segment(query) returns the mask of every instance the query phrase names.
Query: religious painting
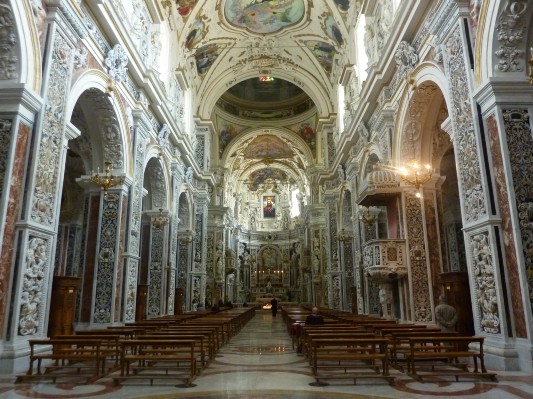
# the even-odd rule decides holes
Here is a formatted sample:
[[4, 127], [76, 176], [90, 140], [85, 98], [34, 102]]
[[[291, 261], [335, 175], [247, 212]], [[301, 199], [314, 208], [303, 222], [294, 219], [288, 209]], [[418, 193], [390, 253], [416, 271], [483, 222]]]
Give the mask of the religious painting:
[[219, 153], [221, 156], [228, 145], [245, 127], [227, 121], [223, 119], [217, 120], [219, 136]]
[[309, 40], [304, 42], [306, 46], [310, 49], [320, 64], [325, 70], [327, 73], [331, 73], [332, 69], [333, 59], [336, 53], [336, 49], [331, 45], [325, 42], [313, 40]]
[[199, 43], [205, 36], [207, 32], [205, 27], [205, 23], [200, 19], [196, 19], [193, 23], [192, 27], [186, 38], [185, 43], [185, 47], [189, 50], [193, 49], [195, 45]]
[[300, 22], [303, 18], [305, 14], [305, 5], [303, 0], [226, 0], [224, 8], [224, 15], [227, 21], [233, 25], [247, 29], [255, 33], [263, 34], [274, 33], [286, 27], [294, 25]]
[[289, 158], [293, 158], [294, 153], [285, 142], [278, 137], [271, 135], [262, 135], [253, 139], [245, 150], [244, 155], [245, 159], [263, 159], [268, 158], [272, 159]]
[[263, 196], [263, 217], [266, 218], [275, 218], [276, 215], [275, 210], [275, 196], [271, 196], [269, 195], [267, 196]]
[[196, 51], [195, 56], [196, 65], [197, 71], [199, 75], [204, 75], [214, 63], [221, 52], [225, 47], [225, 45], [210, 44], [201, 47]]
[[325, 28], [326, 34], [340, 46], [342, 46], [344, 42], [344, 40], [341, 32], [336, 23], [334, 18], [331, 15], [326, 18], [325, 23]]
[[177, 0], [177, 5], [178, 13], [184, 18], [188, 16], [198, 1], [199, 0]]
[[275, 168], [266, 167], [255, 171], [251, 173], [248, 179], [250, 183], [249, 188], [250, 191], [256, 191], [259, 187], [259, 186], [267, 181], [286, 181], [288, 178], [287, 174], [283, 171]]
[[316, 150], [316, 133], [315, 129], [316, 123], [314, 118], [310, 118], [295, 125], [289, 126], [289, 129], [293, 131], [299, 135], [308, 145], [314, 153]]

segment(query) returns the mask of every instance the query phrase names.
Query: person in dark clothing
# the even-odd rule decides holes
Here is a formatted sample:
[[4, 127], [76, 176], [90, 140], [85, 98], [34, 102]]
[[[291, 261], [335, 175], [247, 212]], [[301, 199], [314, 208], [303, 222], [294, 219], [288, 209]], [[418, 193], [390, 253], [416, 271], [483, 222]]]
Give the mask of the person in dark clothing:
[[324, 320], [322, 316], [318, 314], [318, 310], [317, 306], [312, 308], [312, 312], [311, 314], [307, 316], [305, 323], [307, 325], [320, 325], [324, 324]]
[[272, 316], [275, 317], [276, 317], [277, 312], [278, 308], [278, 302], [276, 298], [274, 297], [271, 301], [271, 306]]

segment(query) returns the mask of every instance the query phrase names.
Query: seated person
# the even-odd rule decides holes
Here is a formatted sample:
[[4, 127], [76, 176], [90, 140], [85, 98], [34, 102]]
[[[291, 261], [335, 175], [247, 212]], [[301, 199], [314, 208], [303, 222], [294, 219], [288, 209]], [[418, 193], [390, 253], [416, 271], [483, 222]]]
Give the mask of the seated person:
[[317, 306], [312, 308], [312, 312], [311, 314], [307, 316], [305, 323], [307, 325], [320, 325], [324, 324], [324, 321], [323, 316], [318, 314], [318, 310]]

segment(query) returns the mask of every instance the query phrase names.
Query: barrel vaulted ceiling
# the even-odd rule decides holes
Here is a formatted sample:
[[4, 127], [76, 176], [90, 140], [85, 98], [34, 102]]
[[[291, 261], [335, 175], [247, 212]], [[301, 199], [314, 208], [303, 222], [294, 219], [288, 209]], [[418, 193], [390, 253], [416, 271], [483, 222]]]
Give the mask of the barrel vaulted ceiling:
[[197, 107], [194, 111], [199, 124], [209, 123], [215, 131], [213, 154], [219, 158], [212, 163], [230, 172], [232, 179], [247, 182], [247, 187], [255, 187], [266, 174], [258, 172], [260, 165], [269, 167], [268, 179], [288, 179], [301, 186], [306, 183], [305, 171], [320, 162], [319, 142], [322, 128], [327, 124], [333, 124], [336, 110], [336, 87], [342, 67], [341, 59], [346, 59], [351, 24], [355, 23], [356, 4], [354, 0], [176, 0], [172, 11], [174, 27], [179, 34], [178, 56], [188, 61], [184, 67], [193, 83]]

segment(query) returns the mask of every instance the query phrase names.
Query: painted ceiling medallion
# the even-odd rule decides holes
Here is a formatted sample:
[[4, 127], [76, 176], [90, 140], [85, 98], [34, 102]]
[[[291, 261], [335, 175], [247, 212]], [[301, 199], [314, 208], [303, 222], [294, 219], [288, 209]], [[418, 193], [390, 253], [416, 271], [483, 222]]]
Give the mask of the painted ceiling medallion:
[[264, 34], [276, 32], [288, 26], [291, 26], [300, 22], [305, 14], [305, 6], [303, 0], [226, 0], [224, 8], [224, 14], [227, 21], [236, 26], [245, 28], [255, 33]]

